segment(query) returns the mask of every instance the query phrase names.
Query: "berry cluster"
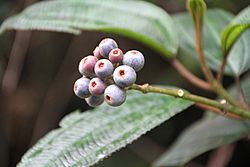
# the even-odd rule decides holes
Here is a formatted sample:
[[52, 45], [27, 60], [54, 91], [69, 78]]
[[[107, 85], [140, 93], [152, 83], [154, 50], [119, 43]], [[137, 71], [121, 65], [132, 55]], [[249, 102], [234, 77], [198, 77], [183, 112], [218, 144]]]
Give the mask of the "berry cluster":
[[97, 106], [101, 104], [105, 101], [112, 106], [118, 106], [124, 103], [126, 99], [126, 88], [136, 82], [136, 73], [143, 68], [145, 60], [143, 54], [136, 50], [127, 51], [124, 55], [122, 50], [118, 48], [117, 44], [112, 38], [107, 38], [103, 39], [93, 52], [93, 55], [85, 56], [80, 62], [78, 67], [79, 71], [83, 76], [77, 80], [74, 85], [74, 91], [77, 96], [81, 98], [85, 99], [88, 105], [93, 107]]

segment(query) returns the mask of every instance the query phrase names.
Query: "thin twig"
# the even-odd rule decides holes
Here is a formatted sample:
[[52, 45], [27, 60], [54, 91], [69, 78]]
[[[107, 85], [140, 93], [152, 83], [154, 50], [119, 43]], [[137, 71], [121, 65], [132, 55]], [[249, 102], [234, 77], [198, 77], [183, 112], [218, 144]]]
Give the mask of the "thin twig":
[[195, 49], [198, 55], [201, 65], [202, 70], [204, 75], [209, 83], [212, 83], [213, 79], [214, 78], [212, 73], [206, 62], [205, 54], [204, 53], [202, 43], [202, 34], [203, 24], [201, 23], [196, 23], [195, 26]]
[[198, 103], [195, 104], [195, 105], [202, 109], [211, 111], [217, 114], [223, 115], [223, 116], [235, 119], [243, 119], [237, 115], [230, 113], [225, 112], [217, 108], [216, 108], [206, 105]]
[[195, 49], [199, 59], [203, 73], [206, 79], [210, 84], [211, 87], [213, 91], [224, 98], [230, 103], [236, 106], [240, 106], [237, 101], [234, 100], [228, 93], [220, 83], [214, 77], [211, 70], [210, 69], [207, 64], [203, 47], [203, 42], [202, 44], [203, 38], [202, 34], [203, 28], [203, 18], [200, 18], [200, 16], [196, 16], [192, 19], [194, 20], [195, 34]]
[[200, 61], [202, 69], [203, 72], [206, 77], [207, 80], [210, 84], [214, 92], [216, 92], [216, 93], [224, 98], [230, 103], [236, 106], [240, 106], [237, 101], [234, 100], [234, 98], [232, 98], [220, 83], [214, 77], [206, 62], [205, 56], [202, 45], [202, 28], [200, 24], [197, 24], [196, 27], [196, 36], [195, 34], [196, 42], [196, 51], [199, 56]]
[[134, 89], [140, 91], [144, 93], [154, 92], [155, 93], [165, 94], [168, 95], [181, 98], [192, 101], [196, 103], [199, 103], [211, 106], [219, 109], [225, 112], [225, 113], [228, 112], [242, 117], [243, 118], [250, 119], [250, 112], [247, 110], [236, 106], [226, 105], [211, 99], [204, 97], [192, 94], [181, 89], [173, 89], [158, 87], [154, 87], [147, 84], [141, 85], [134, 84], [129, 88]]
[[227, 61], [227, 55], [224, 55], [223, 58], [222, 63], [220, 67], [219, 71], [216, 78], [218, 82], [222, 82], [224, 73], [225, 66]]
[[178, 59], [175, 59], [171, 61], [172, 66], [188, 81], [194, 85], [205, 90], [211, 90], [210, 84], [205, 81], [197, 77], [186, 68]]

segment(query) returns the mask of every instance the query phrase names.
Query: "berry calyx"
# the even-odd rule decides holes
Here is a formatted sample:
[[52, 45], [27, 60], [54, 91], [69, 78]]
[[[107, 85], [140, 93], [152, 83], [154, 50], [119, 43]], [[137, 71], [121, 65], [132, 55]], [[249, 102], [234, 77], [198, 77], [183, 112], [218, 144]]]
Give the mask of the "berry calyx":
[[136, 74], [135, 70], [131, 67], [126, 65], [122, 65], [122, 66], [117, 67], [114, 72], [113, 75], [114, 82], [119, 86], [122, 87], [126, 87], [132, 85], [134, 82], [135, 84], [136, 78]]
[[123, 53], [121, 49], [117, 48], [116, 48], [112, 50], [111, 51], [109, 54], [109, 60], [113, 63], [121, 63], [123, 59]]
[[97, 62], [94, 69], [96, 76], [98, 76], [98, 77], [103, 79], [107, 78], [112, 75], [114, 69], [113, 65], [109, 60], [105, 59], [102, 59], [98, 61]]
[[97, 95], [101, 95], [103, 94], [106, 87], [106, 86], [105, 82], [101, 80], [102, 79], [96, 77], [96, 78], [91, 79], [89, 83], [89, 90], [91, 94], [97, 96]]
[[125, 102], [126, 98], [126, 91], [118, 86], [114, 84], [110, 85], [105, 89], [104, 95], [104, 99], [106, 103], [107, 102], [109, 105], [114, 106], [119, 106]]

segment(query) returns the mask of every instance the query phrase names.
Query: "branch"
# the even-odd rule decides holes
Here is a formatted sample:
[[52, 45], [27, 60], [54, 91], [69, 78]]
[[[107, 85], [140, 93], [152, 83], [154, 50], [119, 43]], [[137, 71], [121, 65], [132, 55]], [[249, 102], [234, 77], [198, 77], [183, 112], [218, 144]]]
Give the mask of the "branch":
[[250, 111], [240, 108], [236, 106], [226, 105], [228, 104], [222, 104], [214, 100], [196, 95], [190, 93], [181, 89], [173, 89], [167, 88], [155, 87], [151, 86], [148, 84], [140, 85], [134, 84], [129, 88], [136, 90], [146, 93], [152, 92], [157, 93], [168, 95], [181, 98], [192, 101], [196, 103], [199, 103], [214, 107], [223, 111], [226, 113], [228, 112], [242, 117], [243, 118], [250, 119]]
[[173, 59], [171, 62], [172, 65], [179, 73], [181, 75], [188, 81], [194, 85], [202, 89], [207, 90], [211, 90], [211, 88], [209, 84], [210, 83], [208, 83], [197, 77], [192, 73], [177, 59]]
[[193, 18], [194, 25], [195, 31], [195, 49], [199, 59], [203, 73], [207, 81], [209, 82], [212, 89], [215, 92], [219, 95], [226, 99], [228, 102], [236, 106], [240, 106], [237, 101], [234, 100], [227, 92], [220, 83], [214, 77], [211, 70], [210, 69], [207, 64], [203, 48], [203, 38], [202, 34], [203, 28], [203, 20], [204, 14], [206, 7], [205, 3], [199, 4], [201, 6], [196, 6], [196, 8], [193, 6], [189, 6], [192, 4], [190, 3], [188, 7], [190, 13]]
[[240, 107], [240, 104], [231, 97], [221, 84], [221, 83], [216, 80], [213, 75], [206, 62], [205, 56], [202, 45], [202, 23], [199, 23], [195, 24], [195, 34], [196, 50], [197, 54], [198, 54], [201, 65], [202, 70], [207, 80], [210, 84], [212, 88], [212, 90], [218, 94], [219, 95], [226, 99], [227, 101], [233, 105]]
[[231, 104], [238, 107], [241, 107], [241, 105], [236, 101], [235, 100], [232, 96], [231, 98], [231, 94], [230, 96], [229, 94], [225, 89], [218, 81], [214, 79], [212, 83], [212, 87], [214, 92], [215, 92], [226, 100]]

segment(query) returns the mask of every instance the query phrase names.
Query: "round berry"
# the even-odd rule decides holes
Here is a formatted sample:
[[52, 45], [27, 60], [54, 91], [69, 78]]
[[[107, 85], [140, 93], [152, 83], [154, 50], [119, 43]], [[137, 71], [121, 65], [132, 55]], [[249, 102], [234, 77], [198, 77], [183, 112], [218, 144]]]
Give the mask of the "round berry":
[[115, 42], [116, 41], [110, 38], [106, 38], [102, 40], [99, 45], [99, 49], [100, 53], [103, 57], [108, 58], [109, 54], [111, 50], [118, 47], [117, 43]]
[[103, 95], [97, 96], [93, 96], [93, 95], [89, 97], [85, 99], [85, 100], [89, 106], [94, 107], [101, 105], [104, 101], [104, 96]]
[[80, 61], [80, 62], [78, 67], [79, 71], [82, 75], [85, 75], [89, 77], [93, 77], [95, 73], [94, 74], [94, 69], [95, 65], [98, 60], [96, 57], [90, 55], [85, 57]]
[[104, 94], [104, 98], [107, 103], [112, 106], [119, 106], [125, 102], [126, 98], [126, 91], [118, 86], [114, 84], [113, 85], [109, 85], [105, 90]]
[[101, 57], [100, 50], [99, 52], [99, 47], [98, 46], [94, 49], [93, 54], [97, 59], [100, 59]]
[[144, 57], [142, 53], [136, 50], [132, 50], [127, 52], [126, 52], [123, 57], [123, 64], [126, 65], [127, 65], [131, 67], [137, 72], [143, 68], [145, 62]]
[[103, 94], [106, 87], [106, 85], [101, 79], [96, 77], [96, 78], [91, 79], [89, 83], [89, 90], [92, 95], [97, 95], [95, 96], [100, 95], [101, 95]]
[[98, 61], [97, 62], [94, 69], [96, 76], [98, 76], [100, 78], [104, 79], [112, 75], [114, 69], [112, 64], [109, 60], [105, 59], [102, 59]]
[[78, 81], [77, 79], [74, 85], [74, 92], [76, 95], [77, 96], [81, 98], [86, 98], [90, 96], [89, 87], [89, 85], [90, 79], [89, 79], [85, 77], [81, 77], [83, 78], [79, 78]]
[[135, 84], [136, 78], [136, 74], [135, 70], [131, 67], [126, 65], [122, 65], [122, 66], [117, 67], [114, 72], [113, 75], [114, 82], [119, 86], [122, 87], [124, 87], [132, 85], [134, 82]]
[[109, 60], [113, 63], [121, 63], [123, 59], [123, 53], [121, 49], [117, 48], [116, 48], [112, 50], [111, 51], [109, 54]]

